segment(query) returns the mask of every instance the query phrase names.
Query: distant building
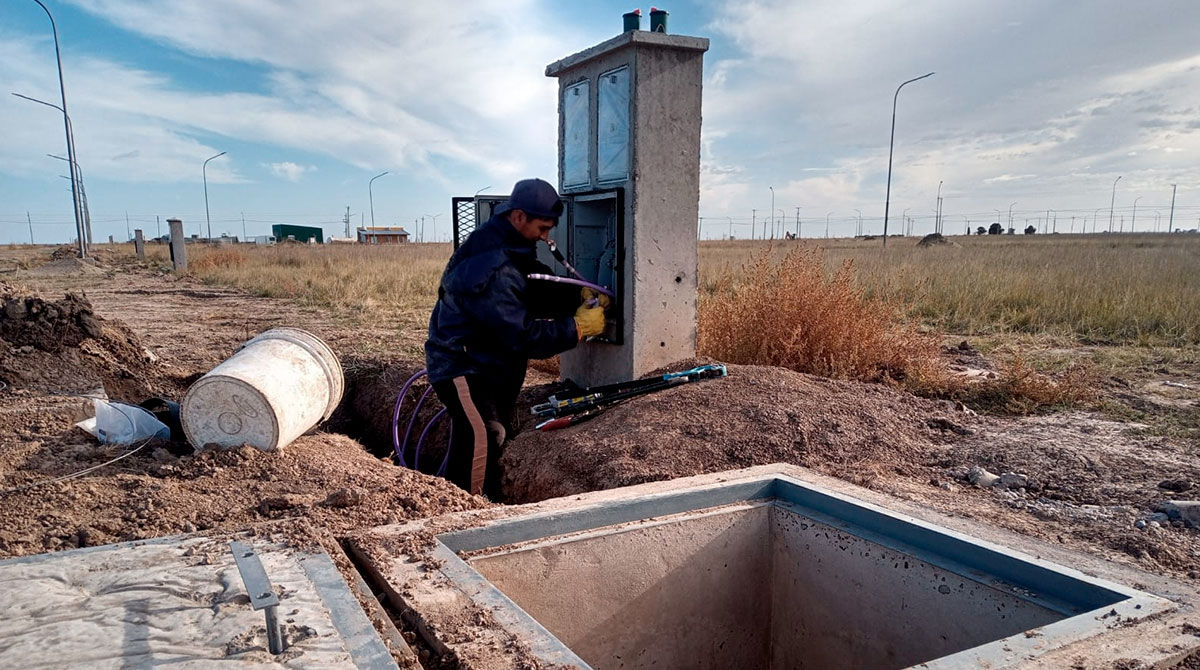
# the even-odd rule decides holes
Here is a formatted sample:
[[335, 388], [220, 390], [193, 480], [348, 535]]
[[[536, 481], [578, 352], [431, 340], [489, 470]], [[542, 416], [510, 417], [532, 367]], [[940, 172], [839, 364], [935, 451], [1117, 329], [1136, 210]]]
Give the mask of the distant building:
[[287, 224], [276, 224], [272, 226], [272, 235], [280, 242], [315, 243], [320, 244], [324, 243], [323, 229], [317, 227], [303, 226]]
[[276, 244], [276, 238], [272, 235], [260, 235], [258, 236], [252, 236], [248, 241], [254, 244], [265, 245]]
[[409, 242], [409, 233], [402, 227], [361, 227], [357, 229], [357, 238], [360, 243], [367, 244], [403, 244]]

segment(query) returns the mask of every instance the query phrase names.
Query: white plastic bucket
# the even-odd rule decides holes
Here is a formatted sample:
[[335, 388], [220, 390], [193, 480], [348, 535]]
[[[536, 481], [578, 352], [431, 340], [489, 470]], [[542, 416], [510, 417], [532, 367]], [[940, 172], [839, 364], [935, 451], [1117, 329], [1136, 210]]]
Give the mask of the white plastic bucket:
[[297, 328], [283, 327], [266, 331], [244, 344], [236, 353], [193, 384], [181, 403], [181, 423], [189, 443], [197, 450], [212, 446], [231, 447], [247, 444], [265, 450], [279, 450], [330, 416], [342, 397], [344, 386], [343, 372], [339, 360], [327, 344], [309, 332]]

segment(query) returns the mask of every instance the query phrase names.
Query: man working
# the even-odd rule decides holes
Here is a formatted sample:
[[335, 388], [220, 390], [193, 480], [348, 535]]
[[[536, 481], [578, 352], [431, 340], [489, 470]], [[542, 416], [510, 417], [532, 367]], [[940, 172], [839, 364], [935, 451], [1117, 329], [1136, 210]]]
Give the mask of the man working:
[[565, 207], [552, 186], [539, 178], [517, 181], [508, 200], [497, 208], [494, 216], [472, 233], [450, 259], [440, 282], [439, 297], [432, 313], [425, 350], [429, 380], [452, 419], [453, 436], [446, 477], [473, 494], [484, 493], [495, 499], [499, 491], [498, 461], [504, 440], [512, 433], [513, 410], [530, 358], [548, 358], [575, 347], [583, 338], [600, 334], [604, 327], [603, 305], [581, 304], [577, 288], [525, 279], [530, 274], [552, 272], [535, 258], [537, 241], [545, 240]]

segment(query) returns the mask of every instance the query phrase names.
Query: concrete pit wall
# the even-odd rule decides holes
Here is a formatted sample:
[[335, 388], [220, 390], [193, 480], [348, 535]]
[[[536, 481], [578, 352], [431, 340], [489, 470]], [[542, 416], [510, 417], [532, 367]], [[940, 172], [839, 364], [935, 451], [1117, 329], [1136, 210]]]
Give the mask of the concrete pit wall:
[[667, 521], [647, 521], [528, 543], [472, 558], [471, 565], [595, 669], [700, 669], [903, 668], [1062, 619], [1066, 615], [1007, 591], [985, 585], [798, 514], [779, 504], [756, 503], [723, 508]]

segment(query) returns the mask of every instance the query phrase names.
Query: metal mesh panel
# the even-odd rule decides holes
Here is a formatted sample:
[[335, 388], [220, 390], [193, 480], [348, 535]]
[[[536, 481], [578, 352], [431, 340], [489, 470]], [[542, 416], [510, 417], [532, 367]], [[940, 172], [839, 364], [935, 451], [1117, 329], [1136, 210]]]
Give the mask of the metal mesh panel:
[[477, 225], [475, 201], [474, 197], [453, 197], [452, 201], [453, 223], [453, 245], [456, 250]]

